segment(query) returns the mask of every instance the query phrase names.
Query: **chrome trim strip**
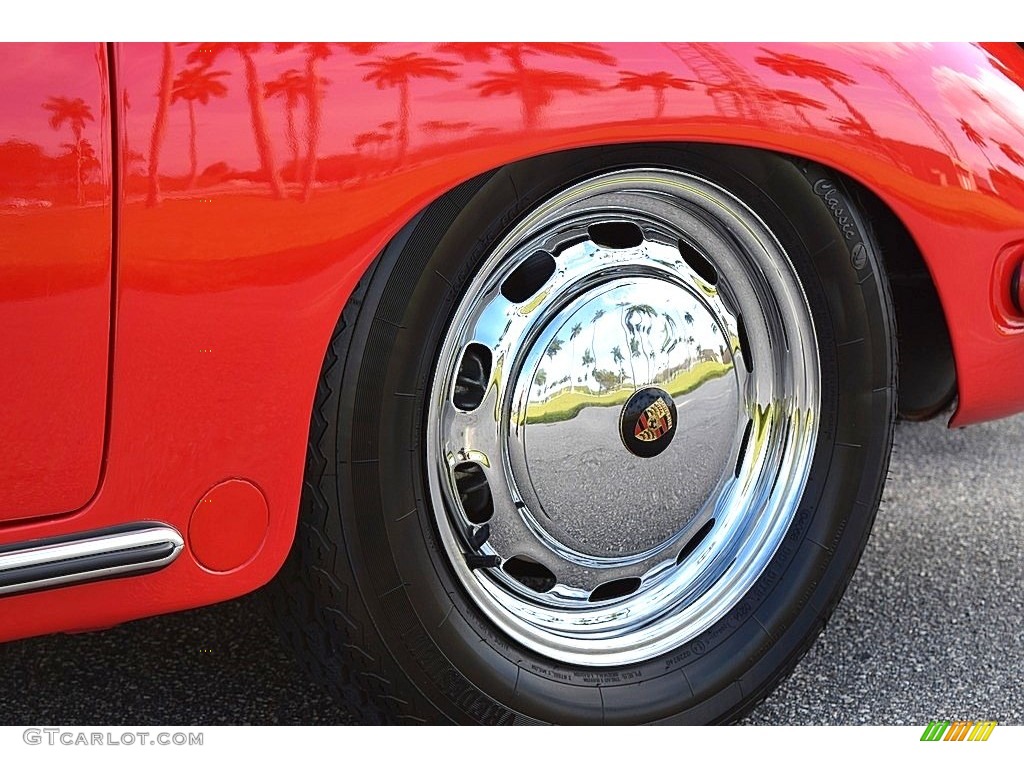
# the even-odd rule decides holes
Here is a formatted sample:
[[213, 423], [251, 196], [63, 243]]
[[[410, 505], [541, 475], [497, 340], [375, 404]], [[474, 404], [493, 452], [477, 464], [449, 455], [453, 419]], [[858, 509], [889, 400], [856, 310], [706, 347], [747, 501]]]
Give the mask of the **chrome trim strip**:
[[[183, 537], [172, 527], [161, 524], [149, 524], [130, 530], [113, 530], [106, 532], [102, 529], [84, 533], [74, 540], [52, 540], [42, 539], [25, 543], [24, 547], [0, 553], [0, 596], [79, 583], [163, 568], [175, 560], [184, 547]], [[19, 570], [24, 570], [26, 578], [5, 584]], [[38, 571], [52, 567], [53, 576], [44, 576]]]

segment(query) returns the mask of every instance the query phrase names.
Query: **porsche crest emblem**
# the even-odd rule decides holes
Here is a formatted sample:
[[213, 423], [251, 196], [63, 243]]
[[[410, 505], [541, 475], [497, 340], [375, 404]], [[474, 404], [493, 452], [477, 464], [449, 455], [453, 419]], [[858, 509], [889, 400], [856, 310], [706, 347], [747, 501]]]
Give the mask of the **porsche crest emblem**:
[[643, 442], [653, 442], [660, 439], [670, 432], [673, 425], [671, 412], [663, 397], [659, 397], [644, 410], [637, 419], [634, 430], [634, 437]]
[[634, 392], [624, 405], [619, 418], [619, 430], [623, 445], [630, 453], [641, 458], [651, 458], [665, 451], [673, 440], [678, 427], [677, 407], [670, 393], [658, 387], [648, 386]]

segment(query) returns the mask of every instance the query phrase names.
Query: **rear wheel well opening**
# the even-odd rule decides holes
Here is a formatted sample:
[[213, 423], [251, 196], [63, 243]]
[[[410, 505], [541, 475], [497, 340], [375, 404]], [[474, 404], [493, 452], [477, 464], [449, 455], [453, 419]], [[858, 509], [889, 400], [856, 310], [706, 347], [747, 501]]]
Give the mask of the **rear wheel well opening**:
[[898, 414], [903, 420], [922, 421], [936, 417], [948, 409], [958, 395], [955, 361], [946, 317], [931, 274], [916, 243], [900, 219], [885, 202], [864, 186], [844, 175], [844, 179], [865, 215], [882, 250], [883, 261], [889, 280], [895, 310], [898, 353]]

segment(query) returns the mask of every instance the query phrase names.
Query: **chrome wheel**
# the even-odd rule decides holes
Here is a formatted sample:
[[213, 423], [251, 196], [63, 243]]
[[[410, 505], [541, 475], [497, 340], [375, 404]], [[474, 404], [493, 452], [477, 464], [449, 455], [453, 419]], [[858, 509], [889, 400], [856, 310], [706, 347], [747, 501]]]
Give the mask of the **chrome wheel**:
[[597, 666], [629, 664], [650, 659], [693, 639], [732, 609], [766, 568], [794, 517], [814, 455], [820, 406], [819, 355], [810, 310], [789, 258], [761, 220], [741, 201], [707, 180], [671, 170], [639, 169], [607, 173], [571, 187], [536, 208], [493, 250], [462, 297], [443, 340], [429, 400], [426, 464], [434, 512], [442, 543], [458, 580], [476, 606], [510, 637], [544, 656], [567, 663]]

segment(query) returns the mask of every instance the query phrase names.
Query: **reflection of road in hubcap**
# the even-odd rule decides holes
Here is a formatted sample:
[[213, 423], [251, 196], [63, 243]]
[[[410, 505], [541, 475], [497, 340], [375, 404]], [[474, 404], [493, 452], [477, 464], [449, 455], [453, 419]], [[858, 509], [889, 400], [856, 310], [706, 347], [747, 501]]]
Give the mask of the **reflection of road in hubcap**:
[[[636, 575], [656, 566], [664, 556], [658, 551], [694, 523], [726, 473], [735, 465], [736, 442], [744, 426], [740, 411], [741, 379], [731, 350], [736, 334], [730, 330], [731, 317], [719, 298], [678, 283], [651, 256], [659, 255], [667, 263], [677, 249], [649, 244], [640, 275], [625, 275], [626, 267], [590, 278], [597, 284], [579, 294], [549, 320], [528, 351], [514, 387], [513, 401], [525, 404], [524, 413], [509, 433], [510, 475], [524, 505], [523, 510], [551, 540], [579, 555], [601, 558], [645, 558], [629, 575]], [[576, 257], [581, 269], [595, 269], [586, 244], [564, 250], [560, 257], [569, 266]]]
[[645, 458], [656, 456], [668, 447], [674, 437], [678, 421], [675, 402], [668, 393], [658, 387], [650, 387], [638, 391], [626, 402], [620, 417], [620, 429], [623, 443], [628, 450], [635, 455]]

